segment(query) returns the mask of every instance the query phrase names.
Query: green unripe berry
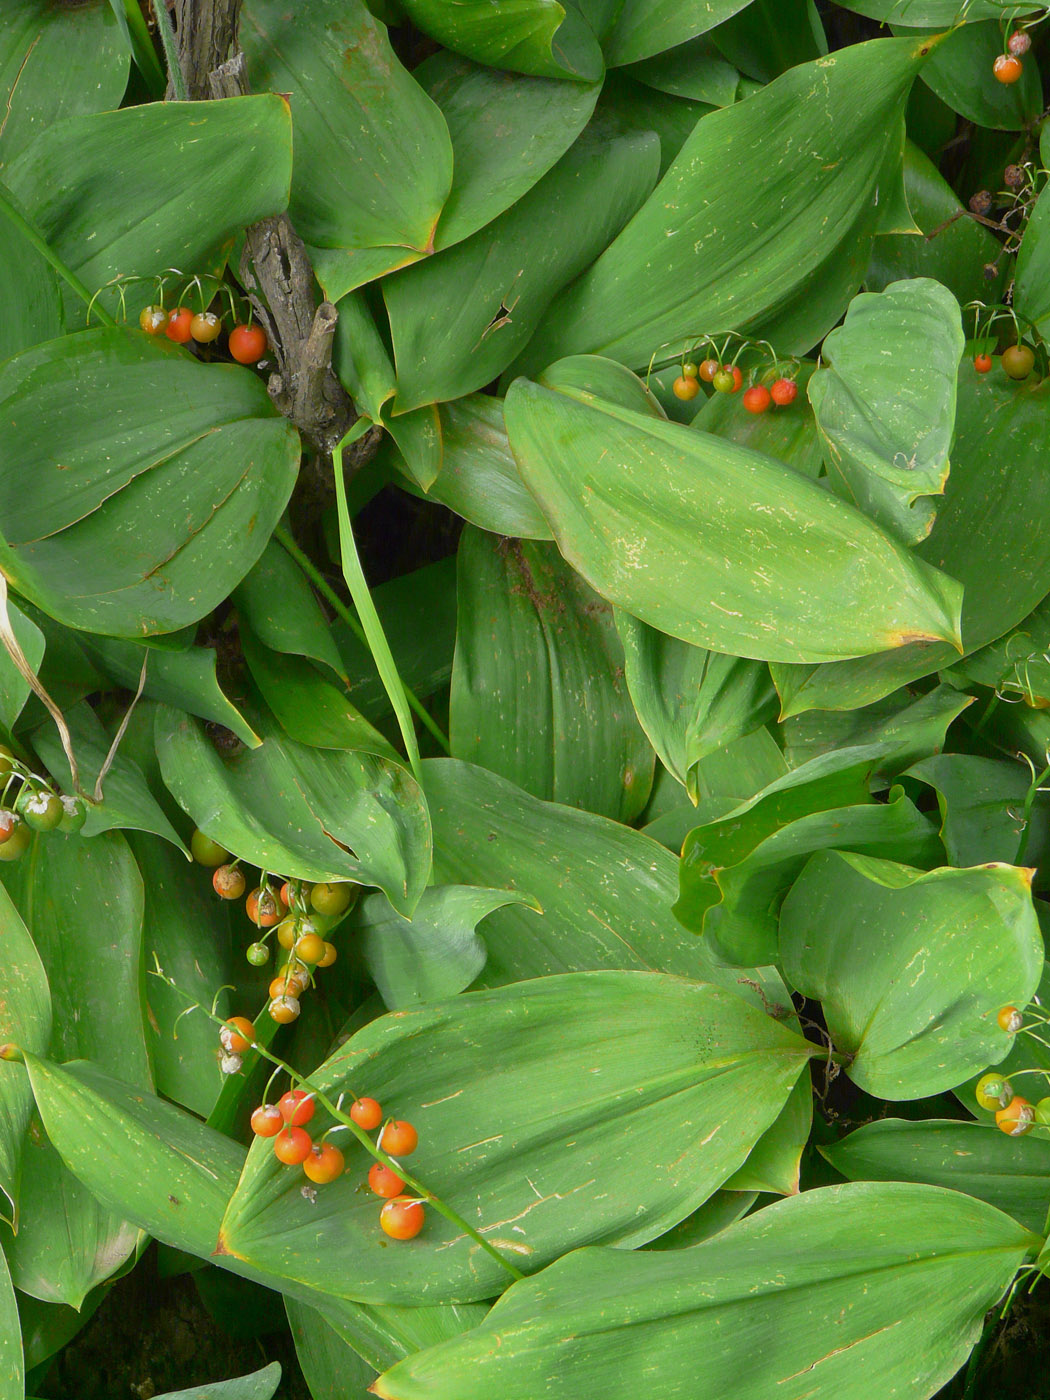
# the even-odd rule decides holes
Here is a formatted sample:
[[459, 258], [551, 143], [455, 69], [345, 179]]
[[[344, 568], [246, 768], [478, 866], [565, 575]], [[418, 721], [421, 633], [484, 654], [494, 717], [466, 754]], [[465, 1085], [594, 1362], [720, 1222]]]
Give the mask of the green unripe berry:
[[985, 1075], [980, 1079], [975, 1087], [975, 1097], [979, 1105], [986, 1110], [994, 1112], [1006, 1107], [1014, 1096], [1013, 1088], [1003, 1076], [993, 1072]]
[[64, 796], [60, 799], [63, 810], [63, 814], [58, 825], [58, 831], [68, 834], [79, 832], [85, 824], [87, 815], [87, 807], [83, 800], [76, 796]]
[[11, 749], [5, 745], [0, 744], [0, 778], [5, 777], [12, 772], [15, 766], [16, 762], [14, 755]]
[[35, 790], [24, 787], [16, 803], [16, 809], [30, 828], [45, 832], [54, 830], [59, 824], [64, 814], [64, 810], [60, 797], [43, 789]]
[[314, 884], [310, 893], [311, 906], [319, 914], [329, 916], [338, 916], [350, 909], [357, 897], [360, 887], [355, 884], [343, 882]]
[[715, 373], [712, 382], [713, 388], [717, 391], [723, 393], [732, 393], [735, 387], [735, 379], [731, 371], [726, 369], [721, 369]]
[[248, 962], [253, 966], [259, 967], [264, 965], [269, 961], [270, 953], [266, 944], [261, 942], [256, 942], [249, 945], [246, 951], [246, 957]]
[[196, 828], [191, 837], [190, 846], [191, 852], [195, 861], [205, 866], [214, 868], [223, 864], [230, 860], [230, 853], [216, 842]]

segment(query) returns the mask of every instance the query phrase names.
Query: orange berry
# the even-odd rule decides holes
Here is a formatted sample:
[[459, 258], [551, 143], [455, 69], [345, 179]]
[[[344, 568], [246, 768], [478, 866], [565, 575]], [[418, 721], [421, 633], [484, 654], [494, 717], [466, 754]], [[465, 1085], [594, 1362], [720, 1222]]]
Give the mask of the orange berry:
[[228, 346], [231, 357], [240, 364], [249, 365], [257, 363], [265, 354], [268, 343], [266, 333], [260, 326], [242, 324], [234, 327], [229, 336]]
[[274, 1138], [274, 1153], [285, 1165], [297, 1165], [303, 1163], [310, 1152], [313, 1145], [310, 1136], [300, 1127], [286, 1124]]
[[276, 1136], [285, 1125], [282, 1115], [276, 1105], [270, 1104], [265, 1104], [257, 1107], [252, 1113], [250, 1121], [252, 1130], [255, 1135], [268, 1138]]
[[698, 368], [698, 377], [705, 382], [711, 383], [715, 374], [720, 368], [719, 361], [709, 358], [702, 361]]
[[695, 378], [680, 376], [673, 381], [672, 391], [677, 398], [684, 401], [693, 400], [699, 393], [699, 384]]
[[749, 412], [755, 414], [762, 414], [769, 408], [772, 401], [770, 392], [764, 385], [753, 385], [745, 391], [742, 401], [744, 408]]
[[1008, 54], [1001, 54], [995, 60], [993, 66], [993, 74], [1000, 83], [1010, 85], [1017, 82], [1022, 75], [1023, 67], [1021, 60], [1016, 56]]
[[303, 1160], [303, 1171], [311, 1181], [320, 1184], [326, 1184], [334, 1180], [343, 1172], [345, 1163], [343, 1153], [333, 1145], [327, 1143], [313, 1144], [308, 1156]]
[[383, 1129], [379, 1137], [379, 1146], [391, 1156], [398, 1157], [409, 1155], [415, 1150], [418, 1144], [418, 1134], [414, 1126], [405, 1121], [391, 1120]]
[[410, 1197], [399, 1197], [386, 1201], [381, 1210], [380, 1217], [381, 1228], [390, 1237], [397, 1240], [409, 1240], [418, 1235], [423, 1227], [425, 1216], [422, 1203]]
[[231, 865], [221, 865], [213, 873], [212, 881], [215, 892], [224, 900], [235, 900], [240, 898], [244, 893], [246, 881], [244, 876], [239, 868]]
[[227, 1019], [226, 1023], [220, 1032], [220, 1039], [224, 1049], [231, 1054], [243, 1054], [250, 1049], [255, 1037], [254, 1025], [247, 1017], [235, 1016]]
[[168, 316], [167, 310], [163, 306], [157, 305], [151, 305], [146, 307], [140, 312], [139, 323], [142, 330], [149, 335], [157, 335], [166, 327]]
[[364, 1097], [355, 1101], [351, 1104], [349, 1115], [352, 1121], [367, 1132], [377, 1128], [382, 1121], [382, 1110], [380, 1104], [372, 1098]]
[[317, 964], [318, 968], [326, 968], [334, 964], [337, 959], [337, 950], [333, 944], [326, 942], [324, 944], [324, 954]]
[[293, 947], [294, 955], [306, 964], [311, 965], [318, 964], [325, 955], [326, 942], [316, 933], [305, 933], [297, 940]]
[[393, 1198], [400, 1194], [406, 1184], [395, 1172], [379, 1162], [375, 1162], [368, 1173], [368, 1183], [371, 1190], [377, 1195], [384, 1198]]
[[199, 343], [205, 344], [216, 340], [222, 331], [222, 322], [220, 317], [211, 311], [193, 315], [190, 325], [192, 338]]
[[798, 390], [797, 382], [790, 379], [782, 378], [775, 381], [771, 387], [770, 394], [774, 404], [778, 406], [787, 406], [794, 402], [797, 396]]
[[246, 902], [246, 911], [249, 918], [257, 927], [268, 928], [280, 922], [285, 917], [286, 909], [277, 896], [270, 890], [257, 887], [248, 896]]
[[1023, 1023], [1023, 1016], [1016, 1006], [1006, 1005], [1001, 1008], [997, 1015], [997, 1023], [1000, 1029], [1011, 1034], [1016, 1034], [1020, 1029]]
[[294, 1089], [286, 1092], [278, 1101], [277, 1106], [285, 1122], [295, 1126], [303, 1126], [313, 1118], [316, 1106], [314, 1094], [302, 1089]]
[[1035, 1114], [1033, 1106], [1025, 1099], [1016, 1095], [1007, 1106], [997, 1111], [995, 1115], [998, 1128], [1007, 1135], [1018, 1136], [1026, 1134], [1033, 1126]]
[[291, 973], [280, 972], [270, 983], [268, 993], [272, 1000], [288, 997], [298, 999], [305, 990], [307, 985], [306, 981]]
[[287, 1024], [293, 1022], [300, 1014], [301, 1009], [299, 1001], [295, 996], [282, 995], [271, 999], [268, 1009], [268, 1012], [272, 1019], [280, 1024]]
[[190, 309], [183, 307], [176, 307], [169, 314], [163, 333], [172, 341], [182, 344], [188, 343], [192, 336], [192, 329], [193, 314]]

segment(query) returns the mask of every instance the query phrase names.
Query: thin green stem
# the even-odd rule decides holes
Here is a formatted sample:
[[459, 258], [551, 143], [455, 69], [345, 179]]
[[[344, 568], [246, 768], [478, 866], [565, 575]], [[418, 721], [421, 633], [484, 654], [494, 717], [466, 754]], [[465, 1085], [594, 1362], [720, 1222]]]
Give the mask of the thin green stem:
[[1040, 788], [1050, 777], [1050, 764], [1033, 779], [1026, 794], [1022, 815], [1023, 825], [1017, 852], [1014, 864], [1020, 866], [1026, 856], [1031, 834], [1031, 814], [1036, 796]]
[[[461, 1230], [513, 1276], [516, 1281], [526, 1276], [512, 1264], [488, 1241], [452, 1208], [442, 1201], [416, 1178], [408, 1173], [401, 1162], [391, 1156], [371, 1140], [367, 1133], [361, 1128], [306, 1077], [301, 1075], [259, 1042], [253, 1040], [251, 1048], [278, 1069], [288, 1074], [292, 1083], [307, 1090], [340, 1124], [351, 1131], [370, 1155], [394, 1172], [421, 1198], [429, 1203], [453, 1225]], [[194, 1007], [200, 1010], [219, 1027], [226, 1025], [226, 1019], [208, 1011], [188, 995], [173, 979], [164, 973], [155, 955], [156, 968], [151, 972]]]
[[[306, 554], [300, 548], [286, 529], [279, 525], [274, 532], [274, 537], [289, 554], [315, 587], [363, 645], [369, 645], [364, 629], [350, 608], [341, 600]], [[408, 704], [445, 753], [450, 754], [450, 741], [410, 687], [401, 682]]]
[[117, 322], [105, 309], [97, 304], [92, 308], [92, 293], [54, 252], [47, 243], [11, 202], [2, 186], [0, 186], [0, 211], [9, 219], [55, 271], [88, 306], [94, 310], [102, 322], [110, 326], [116, 326]]
[[180, 61], [174, 32], [164, 0], [158, 0], [154, 7], [158, 31], [160, 36], [168, 70], [168, 75], [177, 101], [188, 101], [188, 93]]

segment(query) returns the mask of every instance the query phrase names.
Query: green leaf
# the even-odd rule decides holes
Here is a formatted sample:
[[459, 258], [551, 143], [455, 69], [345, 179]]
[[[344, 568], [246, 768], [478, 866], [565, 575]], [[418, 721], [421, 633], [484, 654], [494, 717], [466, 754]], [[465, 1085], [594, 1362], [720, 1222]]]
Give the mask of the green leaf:
[[476, 925], [496, 910], [515, 904], [529, 905], [539, 914], [540, 906], [527, 895], [517, 891], [449, 885], [425, 889], [411, 920], [407, 921], [397, 916], [381, 893], [364, 897], [354, 921], [355, 942], [387, 1008], [392, 1011], [454, 996], [474, 982], [484, 966], [487, 954], [483, 936], [476, 933]]
[[828, 44], [815, 0], [751, 0], [750, 4], [712, 31], [711, 40], [728, 60], [757, 82], [766, 84], [790, 68], [827, 54]]
[[618, 130], [639, 132], [652, 131], [657, 134], [660, 144], [660, 160], [659, 175], [662, 179], [701, 118], [714, 109], [710, 105], [658, 91], [630, 78], [625, 70], [614, 70], [606, 75], [597, 112]]
[[272, 651], [311, 658], [331, 668], [337, 676], [343, 677], [341, 658], [330, 633], [328, 622], [308, 582], [292, 558], [279, 544], [270, 539], [258, 560], [232, 593], [231, 601], [256, 638]]
[[684, 6], [675, 0], [623, 0], [615, 25], [603, 46], [607, 63], [612, 66], [630, 63], [673, 49], [708, 31], [748, 5], [749, 0], [713, 0], [700, 6]]
[[[103, 328], [56, 340], [25, 352], [0, 366], [0, 412], [19, 445], [0, 468], [0, 514], [5, 542], [0, 547], [0, 562], [14, 587], [60, 621], [84, 630], [136, 637], [153, 632], [171, 632], [204, 616], [222, 600], [257, 560], [292, 491], [298, 462], [298, 434], [272, 407], [260, 377], [239, 367], [200, 363], [181, 348], [130, 331]], [[60, 417], [52, 411], [55, 401], [66, 405]]]
[[22, 1339], [16, 1297], [6, 1262], [0, 1257], [0, 1400], [23, 1400], [24, 1392], [24, 1363]]
[[1005, 697], [1022, 699], [1026, 706], [1036, 709], [1050, 708], [1050, 679], [1047, 675], [1047, 657], [1050, 652], [1050, 597], [1042, 601], [1017, 627], [987, 646], [968, 656], [940, 674], [949, 682], [985, 686], [1002, 693]]
[[922, 1182], [966, 1193], [999, 1209], [1029, 1229], [1041, 1233], [1050, 1207], [1050, 1142], [1033, 1136], [1009, 1137], [990, 1124], [944, 1120], [909, 1121], [897, 1119], [885, 1119], [867, 1124], [819, 1151], [848, 1180]]
[[[979, 649], [1019, 624], [1045, 595], [1050, 566], [1050, 534], [1043, 525], [1050, 512], [1050, 479], [1039, 464], [1045, 450], [1049, 381], [1029, 389], [998, 375], [981, 376], [965, 361], [961, 368], [952, 470], [934, 528], [913, 553], [963, 585], [962, 635], [965, 654]], [[853, 709], [873, 702], [912, 681], [959, 660], [948, 646], [917, 643], [881, 655], [809, 668], [774, 665], [771, 671], [782, 700], [782, 718], [812, 709]]]
[[[633, 63], [626, 76], [657, 91], [681, 97], [713, 107], [731, 106], [740, 96], [741, 78], [739, 71], [723, 57], [705, 33], [687, 42], [642, 61]], [[690, 17], [696, 20], [695, 11]]]
[[336, 1331], [320, 1311], [288, 1297], [285, 1306], [299, 1364], [313, 1400], [344, 1400], [353, 1395], [363, 1397], [377, 1373]]
[[911, 637], [950, 638], [957, 635], [959, 592], [955, 582], [928, 569], [851, 507], [779, 462], [718, 438], [598, 401], [587, 403], [519, 379], [505, 401], [508, 431], [522, 476], [539, 503], [568, 562], [604, 597], [661, 631], [695, 645], [758, 659], [793, 660], [850, 656], [902, 644]]
[[[503, 414], [503, 400], [486, 394], [471, 394], [439, 406], [443, 447], [442, 463], [439, 475], [426, 491], [426, 499], [438, 502], [486, 531], [519, 539], [551, 539], [550, 529], [522, 481], [508, 443]], [[407, 473], [407, 467], [395, 450], [388, 455], [396, 470]]]
[[996, 283], [989, 284], [983, 272], [984, 265], [997, 261], [1001, 245], [990, 231], [966, 215], [963, 204], [927, 155], [910, 141], [905, 143], [904, 182], [906, 197], [916, 223], [924, 236], [909, 234], [884, 234], [875, 239], [865, 281], [868, 291], [881, 291], [901, 278], [931, 278], [947, 287], [961, 305], [976, 299], [985, 301], [996, 300]]
[[[0, 361], [34, 345], [59, 335], [62, 328], [62, 304], [56, 274], [16, 224], [7, 216], [2, 202], [0, 202], [0, 263], [5, 269], [4, 279], [0, 286]], [[0, 185], [0, 201], [12, 200], [8, 192]], [[25, 211], [19, 208], [18, 213], [25, 218]]]
[[289, 877], [317, 881], [345, 880], [378, 885], [400, 913], [409, 916], [427, 882], [431, 861], [430, 824], [422, 792], [406, 769], [366, 752], [316, 750], [278, 734], [271, 719], [258, 721], [262, 746], [222, 758], [192, 718], [162, 706], [157, 712], [157, 750], [164, 782], [198, 828], [249, 863]]
[[469, 528], [460, 540], [457, 644], [450, 701], [450, 736], [453, 756], [482, 765], [538, 797], [597, 812], [629, 824], [645, 807], [652, 781], [654, 754], [634, 713], [624, 680], [624, 653], [609, 607], [564, 562], [552, 545], [501, 539]]
[[[875, 20], [896, 22], [942, 28], [948, 28], [956, 24], [959, 18], [959, 7], [955, 0], [850, 0], [841, 7]], [[969, 22], [985, 19], [1000, 19], [1003, 14], [1002, 0], [972, 0], [966, 11], [966, 18]], [[1043, 7], [1034, 0], [1021, 0], [1010, 6], [1010, 14], [1018, 16], [1029, 15]]]
[[[89, 837], [116, 829], [129, 829], [154, 833], [172, 843], [188, 860], [189, 851], [151, 793], [139, 765], [118, 750], [103, 781], [103, 799], [100, 803], [89, 802], [82, 836]], [[89, 795], [94, 792], [97, 777], [111, 747], [112, 737], [103, 727], [88, 704], [82, 701], [67, 712], [66, 716], [82, 784]], [[33, 734], [33, 745], [67, 791], [71, 790], [70, 768], [57, 731], [50, 719]]]
[[[291, 127], [287, 103], [276, 95], [264, 95], [216, 101], [157, 103], [71, 118], [44, 131], [5, 172], [5, 180], [57, 254], [93, 292], [117, 277], [152, 276], [171, 266], [198, 273], [221, 262], [221, 247], [245, 226], [286, 208], [291, 168]], [[144, 290], [129, 302], [133, 312], [156, 297]], [[78, 301], [69, 313], [72, 325], [83, 325], [84, 309]], [[103, 299], [112, 311], [119, 303], [111, 291]], [[169, 402], [167, 394], [157, 394], [153, 402]], [[216, 366], [201, 366], [205, 373], [215, 374]], [[64, 420], [72, 440], [74, 427]]]
[[515, 203], [551, 168], [579, 136], [593, 113], [600, 86], [569, 83], [556, 79], [516, 76], [481, 66], [447, 51], [438, 51], [413, 70], [413, 76], [441, 110], [448, 125], [454, 155], [452, 188], [440, 217], [434, 239], [436, 249], [446, 248], [473, 234]]
[[[45, 1053], [50, 1041], [52, 1025], [52, 1007], [46, 972], [31, 935], [6, 889], [0, 885], [0, 945], [3, 957], [5, 994], [0, 1005], [0, 1035], [5, 1043], [12, 1043], [36, 1053]], [[32, 1096], [23, 1067], [13, 1062], [4, 1062], [0, 1067], [0, 1189], [4, 1196], [2, 1219], [17, 1229], [19, 1214], [18, 1192], [24, 1138], [32, 1110]]]
[[[209, 1007], [218, 987], [236, 980], [230, 904], [216, 898], [199, 865], [189, 863], [167, 843], [148, 835], [133, 835], [129, 840], [143, 879], [145, 898], [143, 926], [144, 959], [147, 967], [162, 966], [186, 995]], [[215, 1026], [199, 1014], [184, 1016], [186, 1000], [157, 978], [147, 978], [148, 1041], [158, 1093], [205, 1117], [211, 1112], [224, 1081], [215, 1057], [217, 1034]], [[224, 993], [216, 1008], [220, 1015], [232, 1010]]]
[[556, 0], [502, 0], [497, 10], [488, 0], [467, 0], [452, 6], [445, 0], [403, 0], [401, 7], [414, 25], [444, 46], [484, 64], [525, 74], [592, 82], [602, 77], [603, 61], [597, 40], [575, 4], [562, 5]]
[[[939, 97], [966, 120], [993, 130], [1018, 131], [1026, 129], [1042, 110], [1042, 86], [1035, 54], [1026, 55], [1020, 80], [1012, 84], [1002, 84], [993, 73], [994, 60], [1004, 52], [1003, 18], [1017, 14], [1023, 6], [1012, 7], [986, 22], [957, 25], [937, 46], [921, 73], [922, 81]], [[904, 37], [930, 38], [938, 32], [937, 26], [925, 31], [893, 24], [893, 32]], [[895, 19], [903, 19], [902, 7], [898, 6]], [[971, 13], [967, 14], [967, 20], [979, 18]]]
[[710, 1238], [746, 1215], [755, 1203], [758, 1192], [731, 1191], [722, 1189], [717, 1192], [695, 1212], [666, 1234], [642, 1247], [645, 1251], [657, 1251], [686, 1248]]
[[[793, 1195], [799, 1192], [802, 1155], [807, 1145], [813, 1121], [813, 1087], [810, 1076], [804, 1075], [794, 1086], [781, 1113], [755, 1145], [744, 1164], [725, 1183], [725, 1190]], [[789, 1024], [796, 1025], [793, 1016]], [[789, 998], [785, 987], [785, 999]]]
[[[926, 46], [918, 41], [880, 40], [853, 46], [791, 70], [751, 98], [703, 118], [646, 205], [594, 265], [560, 301], [523, 356], [518, 369], [525, 374], [576, 351], [602, 353], [639, 369], [659, 347], [697, 335], [744, 328], [785, 308], [800, 291], [811, 297], [818, 269], [869, 206], [888, 154], [899, 152], [904, 101]], [[741, 259], [740, 229], [756, 229]], [[807, 350], [819, 337], [811, 333], [800, 349]]]
[[396, 414], [429, 402], [459, 398], [490, 383], [513, 361], [554, 299], [615, 237], [648, 196], [657, 178], [658, 144], [652, 133], [617, 136], [596, 122], [579, 139], [547, 174], [491, 225], [444, 252], [383, 282], [383, 293], [388, 311], [397, 373]]
[[383, 404], [395, 394], [396, 382], [393, 366], [387, 347], [376, 324], [376, 318], [364, 293], [359, 291], [349, 293], [340, 299], [337, 307], [338, 315], [332, 352], [334, 369], [359, 410], [376, 422], [381, 421]]
[[371, 725], [350, 702], [340, 689], [324, 678], [314, 666], [303, 658], [273, 651], [259, 643], [251, 633], [242, 628], [240, 636], [244, 656], [256, 685], [287, 735], [298, 742], [312, 747], [338, 749], [360, 749], [400, 764], [400, 757], [390, 742]]
[[899, 787], [892, 788], [887, 804], [846, 806], [807, 814], [758, 840], [746, 845], [749, 823], [728, 817], [713, 826], [690, 833], [684, 846], [681, 870], [681, 900], [675, 911], [690, 928], [702, 921], [702, 930], [713, 943], [716, 954], [734, 964], [743, 966], [779, 962], [778, 917], [781, 903], [809, 857], [817, 850], [844, 850], [919, 864], [936, 863], [943, 855], [936, 831]]
[[1040, 194], [1030, 212], [1016, 259], [1014, 289], [1015, 306], [1020, 313], [1034, 322], [1042, 334], [1050, 322], [1050, 296], [1046, 290], [1050, 276], [1050, 199], [1046, 199]]
[[[488, 1303], [462, 1304], [437, 1304], [421, 1306], [384, 1305], [371, 1306], [328, 1295], [316, 1295], [314, 1302], [317, 1311], [344, 1342], [366, 1361], [373, 1371], [383, 1370], [405, 1356], [458, 1335], [481, 1322], [489, 1310]], [[345, 1400], [342, 1390], [335, 1400]], [[301, 1317], [303, 1309], [297, 1307], [296, 1311]], [[290, 1318], [296, 1315], [289, 1309]]]
[[34, 1056], [25, 1057], [37, 1105], [49, 1137], [69, 1169], [103, 1206], [119, 1211], [162, 1242], [208, 1259], [214, 1250], [224, 1209], [244, 1163], [244, 1148], [201, 1122], [193, 1114], [110, 1076], [93, 1064], [81, 1062], [60, 1066]]
[[[907, 775], [926, 783], [936, 791], [945, 849], [951, 865], [963, 867], [988, 862], [1012, 863], [1017, 859], [1024, 826], [1023, 810], [1033, 774], [1022, 764], [965, 754], [942, 754], [929, 757], [909, 768]], [[1029, 820], [1036, 824], [1037, 835], [1027, 843], [1031, 851], [1041, 850], [1047, 834], [1048, 804], [1044, 798], [1037, 798]]]
[[[33, 937], [48, 978], [53, 1008], [53, 1029], [49, 1052], [57, 1058], [89, 1056], [110, 1070], [119, 1072], [135, 1093], [151, 1085], [151, 1072], [145, 1042], [141, 978], [143, 903], [143, 883], [126, 841], [115, 833], [91, 839], [50, 833], [39, 836], [19, 862], [5, 868], [5, 882]], [[41, 1299], [79, 1307], [86, 1295], [137, 1251], [139, 1235], [120, 1207], [106, 1209], [67, 1171], [53, 1145], [31, 1130], [25, 1142], [20, 1198], [21, 1226], [7, 1252], [16, 1287]]]
[[276, 1361], [250, 1374], [210, 1383], [157, 1396], [155, 1400], [271, 1400], [280, 1384], [282, 1371], [280, 1363]]
[[107, 110], [119, 106], [128, 80], [129, 55], [120, 26], [107, 0], [95, 0], [73, 6], [56, 6], [45, 0], [9, 0], [0, 16], [0, 105], [5, 113], [0, 132], [0, 167], [10, 164], [38, 133], [62, 118]]
[[491, 888], [517, 890], [542, 902], [542, 916], [523, 906], [499, 910], [488, 917], [483, 932], [489, 958], [479, 980], [482, 986], [496, 986], [551, 974], [607, 968], [653, 970], [709, 980], [747, 995], [737, 970], [723, 967], [677, 923], [670, 910], [677, 893], [677, 858], [650, 838], [599, 816], [538, 800], [487, 770], [454, 760], [426, 760], [424, 774], [435, 834], [434, 880], [440, 884], [480, 884]]
[[[595, 972], [540, 979], [381, 1017], [353, 1036], [311, 1079], [331, 1096], [365, 1082], [391, 1113], [410, 1104], [422, 1145], [411, 1166], [438, 1197], [472, 1218], [487, 1240], [531, 1271], [578, 1244], [612, 1240], [628, 1248], [654, 1238], [696, 1208], [742, 1163], [754, 1142], [776, 1116], [814, 1049], [795, 1034], [723, 989], [655, 974]], [[309, 1204], [263, 1142], [253, 1147], [222, 1226], [223, 1248], [252, 1267], [258, 1257], [274, 1272], [365, 1302], [411, 1302], [424, 1295], [450, 1302], [490, 1297], [507, 1279], [499, 1264], [433, 1210], [417, 1247], [393, 1253], [376, 1230], [374, 1202], [357, 1185], [367, 1161], [363, 1147], [350, 1145], [346, 1174]]]
[[1013, 1041], [996, 1024], [997, 1009], [1005, 1004], [1027, 1005], [1043, 971], [1043, 945], [1030, 891], [1030, 872], [993, 862], [966, 871], [944, 868], [924, 873], [899, 864], [858, 855], [824, 852], [812, 856], [782, 906], [779, 949], [786, 978], [797, 991], [820, 1000], [835, 1048], [850, 1058], [845, 1070], [859, 1087], [876, 1096], [898, 1101], [926, 1097], [959, 1084], [978, 1069], [1004, 1059]]
[[925, 278], [893, 283], [881, 293], [863, 293], [852, 301], [843, 325], [826, 336], [821, 352], [823, 366], [810, 379], [808, 393], [824, 443], [833, 489], [908, 544], [928, 536], [936, 514], [935, 504], [925, 498], [942, 494], [949, 474], [949, 452], [954, 434], [957, 376], [965, 342], [958, 303], [941, 284]]
[[480, 1327], [452, 1341], [409, 1358], [379, 1378], [373, 1389], [385, 1400], [481, 1400], [498, 1393], [505, 1400], [562, 1400], [599, 1393], [606, 1400], [631, 1400], [639, 1393], [637, 1372], [623, 1358], [642, 1357], [666, 1394], [717, 1395], [723, 1400], [781, 1400], [786, 1394], [814, 1400], [871, 1400], [872, 1393], [930, 1396], [958, 1370], [981, 1331], [984, 1314], [1000, 1297], [1037, 1239], [999, 1211], [956, 1192], [913, 1184], [853, 1184], [812, 1190], [762, 1210], [690, 1250], [630, 1253], [605, 1249], [576, 1250], [539, 1276], [511, 1287]]
[[[31, 693], [31, 688], [9, 656], [7, 650], [0, 651], [0, 726], [10, 731]], [[32, 669], [37, 673], [44, 655], [45, 643], [44, 635], [31, 619], [9, 600], [7, 606], [8, 619], [15, 637]]]
[[708, 651], [667, 636], [617, 608], [614, 618], [624, 650], [625, 679], [639, 720], [664, 765], [687, 790], [694, 801], [698, 800], [697, 767], [702, 758], [760, 727], [775, 716], [779, 705], [766, 664]]
[[295, 161], [289, 210], [299, 234], [308, 244], [337, 248], [410, 250], [423, 254], [432, 250], [434, 231], [452, 182], [453, 154], [448, 132], [440, 111], [395, 56], [384, 26], [373, 18], [361, 0], [316, 0], [304, 11], [291, 12], [277, 0], [248, 0], [239, 29], [253, 89], [289, 94], [294, 124]]

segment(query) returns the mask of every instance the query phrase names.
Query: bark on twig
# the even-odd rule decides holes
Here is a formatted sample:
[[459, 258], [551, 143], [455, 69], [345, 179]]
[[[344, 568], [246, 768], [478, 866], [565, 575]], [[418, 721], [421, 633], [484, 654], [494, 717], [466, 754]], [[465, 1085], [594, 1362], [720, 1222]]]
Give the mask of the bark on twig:
[[[186, 84], [188, 100], [208, 100], [212, 95], [209, 84], [209, 75], [227, 60], [236, 44], [242, 0], [175, 0], [174, 11], [181, 67]], [[173, 94], [170, 82], [166, 98], [171, 101]]]

